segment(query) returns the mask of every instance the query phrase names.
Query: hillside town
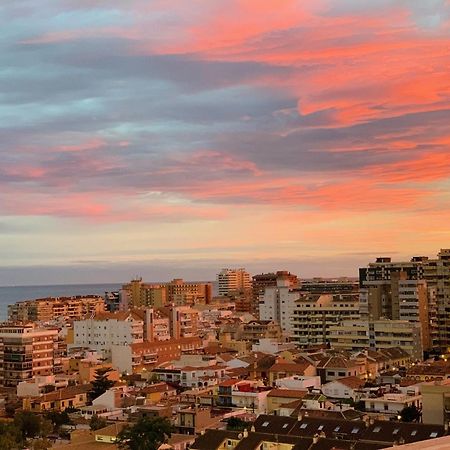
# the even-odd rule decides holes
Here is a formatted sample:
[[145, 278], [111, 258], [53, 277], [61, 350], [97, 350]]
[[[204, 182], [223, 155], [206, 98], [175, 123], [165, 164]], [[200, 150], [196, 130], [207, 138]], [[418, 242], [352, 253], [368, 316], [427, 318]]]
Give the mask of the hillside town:
[[169, 428], [156, 448], [163, 450], [270, 450], [364, 450], [393, 448], [424, 449], [431, 444], [450, 449], [450, 249], [443, 249], [435, 259], [423, 257], [397, 262], [383, 256], [359, 270], [359, 278], [303, 279], [286, 271], [250, 275], [244, 268], [220, 270], [215, 282], [189, 282], [179, 278], [166, 283], [148, 283], [137, 277], [115, 292], [106, 292], [104, 296], [28, 299], [8, 306], [8, 320], [0, 325], [0, 449], [31, 448], [116, 449], [133, 441], [129, 434], [141, 423], [161, 423]]

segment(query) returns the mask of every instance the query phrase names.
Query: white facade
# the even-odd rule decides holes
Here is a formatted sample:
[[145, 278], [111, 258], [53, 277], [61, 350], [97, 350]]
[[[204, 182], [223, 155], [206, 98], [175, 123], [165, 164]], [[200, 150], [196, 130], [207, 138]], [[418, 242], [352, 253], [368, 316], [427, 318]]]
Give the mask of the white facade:
[[359, 397], [359, 395], [356, 391], [358, 390], [350, 387], [343, 383], [342, 384], [339, 380], [335, 380], [330, 382], [323, 385], [322, 390], [323, 394], [330, 398], [345, 399], [352, 399], [356, 401]]
[[72, 347], [87, 347], [100, 353], [105, 357], [110, 358], [112, 347], [116, 345], [120, 346], [143, 342], [143, 333], [144, 328], [142, 320], [136, 320], [131, 314], [124, 320], [107, 318], [103, 320], [95, 319], [91, 319], [74, 322], [74, 344], [70, 345]]
[[294, 343], [279, 343], [276, 339], [266, 338], [261, 338], [257, 344], [252, 345], [252, 352], [258, 352], [275, 355], [281, 352], [295, 349], [296, 347]]
[[293, 336], [293, 317], [296, 306], [296, 302], [299, 298], [300, 294], [296, 291], [289, 287], [287, 281], [283, 280], [277, 280], [277, 287], [266, 287], [264, 294], [260, 297], [259, 308], [260, 320], [265, 321], [276, 321], [280, 326], [283, 332], [288, 336]]
[[292, 376], [290, 377], [280, 378], [275, 381], [276, 388], [295, 390], [305, 390], [309, 388], [313, 388], [318, 389], [321, 387], [321, 383], [320, 376]]

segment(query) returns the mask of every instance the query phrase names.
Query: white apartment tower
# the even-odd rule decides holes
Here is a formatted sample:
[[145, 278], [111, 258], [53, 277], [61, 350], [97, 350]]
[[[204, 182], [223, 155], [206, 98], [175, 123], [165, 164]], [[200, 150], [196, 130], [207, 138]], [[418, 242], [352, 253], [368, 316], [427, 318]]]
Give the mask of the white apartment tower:
[[288, 336], [293, 336], [293, 317], [296, 306], [296, 302], [300, 297], [300, 293], [290, 286], [289, 280], [282, 278], [277, 280], [277, 286], [273, 287], [266, 287], [264, 293], [260, 298], [259, 306], [260, 320], [267, 321], [276, 321], [280, 326], [284, 334]]

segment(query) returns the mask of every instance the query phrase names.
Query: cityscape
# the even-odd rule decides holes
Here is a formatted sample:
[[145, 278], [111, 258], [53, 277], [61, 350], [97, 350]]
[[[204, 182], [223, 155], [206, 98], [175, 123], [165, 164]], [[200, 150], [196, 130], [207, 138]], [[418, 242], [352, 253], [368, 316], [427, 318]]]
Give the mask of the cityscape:
[[[17, 427], [34, 424], [26, 439], [35, 448], [123, 448], [218, 450], [223, 449], [382, 449], [404, 445], [408, 448], [424, 448], [437, 437], [441, 448], [446, 448], [450, 410], [450, 249], [441, 249], [435, 257], [414, 256], [408, 261], [397, 261], [383, 255], [360, 269], [357, 277], [303, 279], [286, 270], [250, 275], [245, 268], [223, 268], [212, 282], [185, 281], [180, 277], [164, 283], [151, 283], [137, 276], [116, 290], [97, 295], [28, 299], [8, 305], [8, 319], [0, 325], [0, 402], [5, 420], [9, 417]], [[0, 446], [6, 449], [13, 438], [5, 426]], [[151, 439], [146, 442], [144, 423]]]
[[3, 0], [0, 9], [0, 450], [450, 450], [450, 0]]

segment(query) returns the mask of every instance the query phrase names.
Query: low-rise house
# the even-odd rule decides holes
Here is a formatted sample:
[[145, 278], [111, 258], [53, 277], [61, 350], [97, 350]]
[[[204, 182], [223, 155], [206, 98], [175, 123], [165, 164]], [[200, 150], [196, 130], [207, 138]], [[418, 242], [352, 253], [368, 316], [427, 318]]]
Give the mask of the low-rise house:
[[17, 388], [17, 397], [38, 397], [43, 394], [68, 386], [68, 380], [63, 378], [64, 379], [56, 379], [54, 375], [49, 375], [45, 376], [37, 376], [30, 380], [23, 381], [18, 383]]
[[34, 412], [41, 412], [51, 410], [63, 411], [67, 408], [79, 408], [86, 405], [88, 401], [88, 392], [92, 389], [92, 385], [86, 384], [87, 385], [71, 386], [54, 391], [35, 398], [24, 398], [23, 403], [23, 408], [26, 410], [30, 410]]
[[280, 378], [275, 381], [275, 386], [279, 388], [285, 389], [304, 390], [310, 388], [320, 388], [321, 385], [319, 376], [302, 376], [297, 375], [289, 377]]
[[307, 395], [308, 391], [306, 390], [301, 390], [281, 389], [275, 388], [270, 391], [267, 396], [267, 413], [274, 413], [278, 414], [278, 412], [283, 406], [292, 402], [301, 400]]
[[354, 401], [358, 401], [360, 395], [359, 390], [364, 386], [365, 382], [359, 378], [354, 376], [337, 379], [323, 385], [322, 387], [322, 391], [326, 396], [330, 398], [343, 399], [348, 399]]
[[364, 403], [365, 411], [373, 413], [381, 413], [387, 417], [397, 417], [404, 408], [414, 406], [421, 410], [422, 404], [422, 396], [418, 393], [416, 389], [413, 389], [402, 392], [399, 390], [393, 390], [390, 392], [379, 394], [373, 394], [360, 398]]
[[247, 409], [254, 413], [260, 414], [267, 412], [267, 395], [271, 389], [264, 386], [262, 382], [252, 381], [240, 381], [237, 383], [232, 385], [231, 392], [232, 405], [235, 407]]
[[217, 450], [221, 449], [238, 450], [267, 450], [271, 449], [290, 450], [329, 450], [334, 449], [351, 450], [375, 450], [395, 446], [401, 443], [408, 443], [437, 438], [445, 434], [444, 427], [386, 421], [371, 421], [336, 419], [303, 416], [296, 418], [268, 415], [259, 415], [251, 429], [240, 432], [236, 432], [221, 430], [208, 430], [200, 435], [191, 446], [191, 450]]
[[181, 368], [181, 378], [180, 383], [182, 387], [204, 387], [211, 386], [216, 384], [225, 378], [225, 366], [221, 365], [213, 365], [215, 366], [199, 367], [187, 367]]
[[321, 382], [324, 383], [341, 378], [355, 376], [364, 379], [366, 378], [366, 369], [365, 362], [357, 359], [355, 360], [343, 355], [339, 355], [324, 356], [317, 364], [317, 373], [321, 378]]
[[428, 382], [429, 381], [441, 381], [450, 378], [450, 363], [443, 361], [437, 361], [439, 362], [427, 363], [423, 363], [411, 365], [406, 372], [405, 378], [411, 380]]
[[180, 434], [186, 434], [193, 435], [199, 433], [208, 428], [218, 427], [220, 422], [223, 418], [223, 415], [215, 415], [210, 408], [204, 408], [195, 406], [193, 407], [188, 407], [182, 408], [177, 411], [177, 416], [175, 422], [175, 427]]
[[160, 382], [162, 383], [157, 383], [149, 385], [143, 388], [140, 392], [141, 395], [145, 397], [147, 404], [158, 403], [160, 402], [176, 396], [176, 388], [167, 384], [168, 383]]
[[311, 364], [306, 361], [296, 362], [281, 360], [276, 361], [268, 370], [269, 378], [269, 382], [272, 387], [278, 379], [283, 378], [295, 376], [316, 376], [316, 368]]
[[117, 442], [118, 436], [123, 429], [129, 424], [125, 422], [117, 422], [113, 424], [103, 428], [99, 429], [94, 432], [95, 440], [97, 442], [107, 443], [112, 444]]

